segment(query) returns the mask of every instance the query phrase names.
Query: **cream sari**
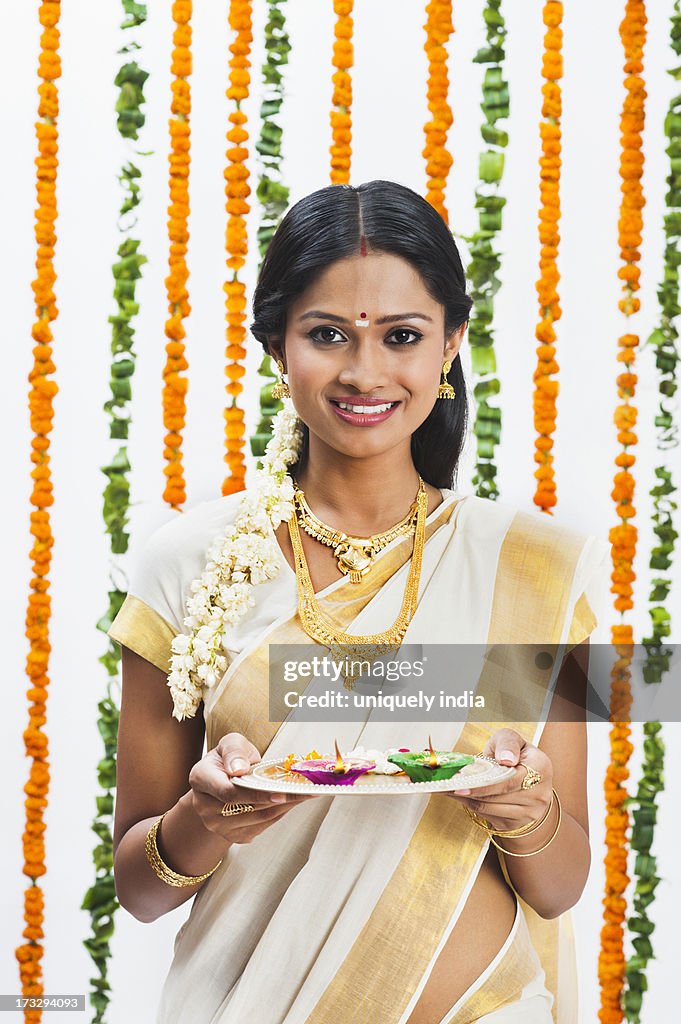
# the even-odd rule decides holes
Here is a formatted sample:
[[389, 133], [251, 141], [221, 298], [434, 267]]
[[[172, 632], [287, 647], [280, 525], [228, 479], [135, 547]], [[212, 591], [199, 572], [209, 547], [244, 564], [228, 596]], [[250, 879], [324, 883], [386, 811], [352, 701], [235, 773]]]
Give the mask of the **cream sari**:
[[[296, 807], [249, 844], [232, 847], [218, 869], [195, 896], [189, 917], [176, 936], [173, 962], [163, 988], [157, 1023], [236, 1024], [244, 1021], [293, 1024], [406, 1024], [472, 889], [490, 842], [457, 802], [435, 794], [408, 797], [317, 798]], [[336, 737], [341, 748], [422, 747], [428, 731], [436, 748], [477, 753], [500, 724], [508, 724], [535, 745], [539, 741], [563, 654], [592, 632], [607, 582], [609, 545], [579, 533], [541, 514], [520, 512], [507, 505], [443, 489], [443, 501], [428, 518], [418, 606], [404, 643], [505, 645], [503, 661], [484, 659], [476, 692], [486, 696], [489, 722], [375, 722], [299, 722], [293, 712], [283, 724], [268, 721], [269, 644], [311, 644], [297, 620], [295, 575], [283, 557], [280, 575], [257, 588], [257, 605], [229, 635], [231, 663], [223, 678], [207, 693], [204, 709], [209, 750], [226, 732], [243, 732], [267, 758], [332, 748]], [[493, 960], [438, 1024], [510, 1022], [572, 1024], [578, 1020], [575, 949], [569, 912], [545, 921], [516, 894], [516, 916], [511, 932]], [[126, 600], [108, 634], [167, 671], [171, 637], [182, 630], [183, 599], [191, 579], [201, 574], [208, 545], [235, 513], [239, 494], [200, 506], [161, 528], [147, 545]], [[350, 633], [366, 634], [382, 630], [398, 616], [413, 543], [409, 537], [389, 544], [360, 585], [341, 578], [317, 594], [326, 611]], [[555, 668], [540, 670], [521, 645], [557, 646]], [[499, 708], [498, 684], [505, 672], [519, 673], [528, 682]]]

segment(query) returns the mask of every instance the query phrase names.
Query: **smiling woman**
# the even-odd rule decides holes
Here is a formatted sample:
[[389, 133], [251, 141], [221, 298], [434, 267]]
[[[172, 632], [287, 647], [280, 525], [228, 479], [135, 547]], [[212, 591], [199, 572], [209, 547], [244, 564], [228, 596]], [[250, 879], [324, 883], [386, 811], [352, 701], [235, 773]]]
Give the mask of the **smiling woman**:
[[[409, 261], [389, 252], [371, 251], [366, 256], [352, 255], [330, 265], [290, 306], [285, 336], [279, 341], [270, 338], [269, 349], [287, 367], [293, 400], [316, 445], [320, 438], [330, 451], [337, 451], [340, 456], [357, 454], [361, 446], [365, 459], [374, 451], [381, 457], [381, 472], [390, 471], [382, 455], [392, 440], [394, 465], [401, 473], [414, 436], [434, 410], [439, 378], [445, 361], [454, 362], [465, 330], [465, 322], [445, 336], [443, 307], [429, 292]], [[344, 422], [356, 427], [371, 427], [390, 420], [390, 426], [379, 432], [342, 429]], [[419, 304], [423, 312], [381, 313], [384, 309], [399, 310], [406, 302], [409, 308]], [[313, 307], [321, 297], [336, 313], [325, 313]], [[358, 326], [352, 312], [366, 307], [367, 311]]]
[[[381, 457], [379, 479], [365, 462], [364, 473], [373, 480], [372, 494], [366, 494], [366, 505], [379, 514], [385, 474], [396, 468], [404, 483], [404, 454], [424, 479], [436, 487], [451, 487], [467, 430], [467, 398], [459, 353], [472, 307], [458, 250], [443, 219], [416, 192], [392, 182], [375, 181], [356, 187], [342, 186], [319, 190], [292, 209], [284, 219], [265, 258], [254, 297], [252, 333], [284, 365], [295, 406], [304, 425], [303, 448], [297, 475], [304, 475], [310, 441], [319, 438], [333, 452], [348, 455], [392, 452], [389, 463]], [[342, 417], [340, 403], [355, 407], [391, 403], [389, 414], [374, 421], [347, 409]], [[443, 376], [456, 392], [456, 401], [436, 401], [445, 363], [451, 363]], [[349, 428], [381, 425], [381, 430]]]
[[[114, 845], [118, 899], [141, 920], [151, 921], [196, 894], [190, 916], [178, 935], [159, 1010], [158, 1023], [232, 1024], [267, 1019], [268, 1024], [466, 1024], [575, 1022], [576, 981], [569, 909], [580, 897], [589, 869], [585, 726], [579, 696], [594, 611], [608, 587], [609, 546], [553, 520], [452, 489], [467, 427], [466, 389], [459, 355], [471, 308], [457, 247], [441, 217], [416, 193], [391, 181], [323, 188], [291, 207], [270, 244], [254, 294], [252, 333], [280, 363], [290, 394], [260, 475], [250, 490], [200, 505], [158, 530], [149, 543], [110, 635], [125, 646]], [[270, 722], [268, 687], [272, 646], [306, 644], [304, 660], [395, 655], [403, 643], [447, 645], [455, 674], [458, 644], [478, 645], [477, 697], [484, 698], [490, 722], [445, 718], [428, 724], [434, 750], [484, 754], [516, 769], [505, 782], [475, 793], [383, 795], [349, 801], [337, 796], [274, 796], [237, 786], [258, 760], [333, 749], [424, 749], [424, 723], [389, 721], [364, 710], [360, 721], [305, 722], [294, 709], [284, 722]], [[174, 670], [167, 678], [171, 646], [203, 713], [171, 722]], [[555, 656], [538, 658], [535, 645], [550, 645]], [[498, 695], [512, 693], [512, 714]], [[217, 636], [221, 661], [210, 652]]]

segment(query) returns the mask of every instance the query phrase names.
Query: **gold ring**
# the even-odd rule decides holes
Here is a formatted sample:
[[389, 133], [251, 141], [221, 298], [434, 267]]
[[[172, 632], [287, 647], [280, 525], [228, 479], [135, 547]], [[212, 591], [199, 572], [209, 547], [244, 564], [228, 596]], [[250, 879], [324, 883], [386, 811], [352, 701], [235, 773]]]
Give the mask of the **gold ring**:
[[521, 785], [521, 790], [526, 790], [532, 788], [532, 787], [541, 783], [543, 778], [541, 774], [526, 764], [521, 764], [526, 770], [526, 775], [523, 779]]
[[240, 803], [225, 803], [222, 808], [220, 813], [224, 816], [229, 816], [252, 812], [256, 809], [253, 805]]

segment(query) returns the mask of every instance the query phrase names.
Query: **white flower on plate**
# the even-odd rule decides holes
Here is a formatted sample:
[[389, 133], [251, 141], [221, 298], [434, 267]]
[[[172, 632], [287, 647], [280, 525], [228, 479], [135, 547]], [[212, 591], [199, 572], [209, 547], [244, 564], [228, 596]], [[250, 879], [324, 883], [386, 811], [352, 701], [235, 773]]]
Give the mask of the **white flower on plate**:
[[366, 760], [374, 761], [377, 767], [371, 771], [370, 774], [380, 774], [389, 775], [399, 773], [401, 769], [387, 760], [387, 753], [377, 749], [366, 749], [362, 746], [358, 746], [353, 750], [348, 752], [347, 757], [357, 757]]

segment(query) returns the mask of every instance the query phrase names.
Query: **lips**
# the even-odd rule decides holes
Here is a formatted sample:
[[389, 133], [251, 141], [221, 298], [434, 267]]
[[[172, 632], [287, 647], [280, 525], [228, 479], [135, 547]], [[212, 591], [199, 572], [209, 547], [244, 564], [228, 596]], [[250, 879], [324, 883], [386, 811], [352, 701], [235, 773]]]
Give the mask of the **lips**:
[[360, 426], [366, 426], [379, 423], [390, 417], [400, 405], [400, 401], [388, 402], [383, 399], [345, 398], [340, 397], [328, 399], [338, 417], [349, 423]]
[[400, 400], [389, 400], [382, 397], [354, 396], [333, 396], [328, 399], [334, 403], [345, 403], [353, 405], [372, 405], [387, 404], [391, 402]]

